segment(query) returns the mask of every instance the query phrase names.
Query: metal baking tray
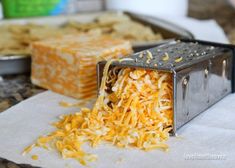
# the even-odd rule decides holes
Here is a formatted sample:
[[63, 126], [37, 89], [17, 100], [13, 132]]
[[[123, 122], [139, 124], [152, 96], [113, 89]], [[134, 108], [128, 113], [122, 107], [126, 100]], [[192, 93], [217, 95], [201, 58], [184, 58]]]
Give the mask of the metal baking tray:
[[128, 15], [131, 19], [141, 23], [150, 27], [155, 32], [159, 32], [162, 34], [163, 38], [164, 39], [160, 41], [156, 41], [141, 43], [135, 43], [133, 46], [135, 52], [141, 51], [146, 49], [151, 48], [155, 46], [163, 44], [173, 40], [174, 39], [178, 39], [182, 38], [187, 39], [194, 39], [194, 37], [192, 33], [185, 29], [179, 26], [167, 21], [156, 17], [152, 17], [129, 12], [123, 12], [123, 13]]
[[[234, 91], [235, 86], [234, 81], [235, 74], [234, 67], [235, 47], [231, 45], [226, 45], [202, 41], [188, 40], [182, 40], [178, 41], [173, 41], [154, 48], [147, 50], [152, 53], [153, 57], [149, 63], [146, 50], [140, 53], [145, 55], [143, 58], [139, 58], [140, 52], [129, 57], [133, 60], [112, 63], [110, 68], [115, 67], [113, 66], [126, 67], [141, 68], [167, 72], [172, 75], [173, 83], [173, 95], [174, 99], [173, 106], [173, 134], [175, 134], [178, 129], [198, 115], [214, 104], [227, 95]], [[102, 78], [105, 61], [98, 63], [97, 67], [98, 89]], [[169, 60], [163, 62], [163, 58], [167, 52], [169, 56]], [[180, 59], [182, 61], [175, 61]]]
[[[83, 13], [75, 15], [60, 16], [40, 17], [34, 18], [12, 19], [0, 21], [0, 25], [19, 24], [25, 24], [30, 23], [48, 25], [56, 25], [60, 26], [64, 24], [69, 21], [77, 21], [83, 23], [90, 22], [94, 20], [98, 16], [107, 13], [114, 13], [119, 15], [124, 14], [128, 15], [134, 20], [140, 22], [145, 25], [150, 26], [154, 32], [160, 32], [165, 40], [159, 41], [144, 42], [134, 44], [133, 47], [135, 52], [165, 43], [173, 39], [178, 38], [183, 38], [194, 39], [193, 35], [188, 31], [182, 28], [164, 20], [156, 18], [150, 18], [150, 17], [132, 13], [128, 12], [114, 11], [107, 11], [105, 12]], [[30, 57], [26, 57], [25, 55], [15, 55], [11, 56], [0, 56], [0, 75], [9, 74], [15, 74], [22, 73], [30, 71]]]
[[31, 62], [30, 56], [22, 55], [15, 55], [11, 56], [0, 56], [0, 75], [13, 74], [20, 74], [30, 72], [30, 68]]

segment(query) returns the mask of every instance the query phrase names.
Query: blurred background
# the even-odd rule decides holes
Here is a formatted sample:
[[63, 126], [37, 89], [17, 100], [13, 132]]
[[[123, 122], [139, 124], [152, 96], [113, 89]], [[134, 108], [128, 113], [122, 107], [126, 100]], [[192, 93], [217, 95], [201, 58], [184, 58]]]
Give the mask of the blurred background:
[[170, 15], [180, 15], [182, 16], [187, 15], [187, 16], [203, 20], [208, 19], [215, 19], [225, 32], [227, 36], [232, 43], [235, 43], [235, 0], [171, 0], [147, 0], [143, 1], [139, 0], [129, 0], [128, 2], [124, 0], [46, 0], [33, 0], [35, 1], [27, 0], [0, 0], [0, 19], [4, 19], [24, 17], [37, 16], [53, 15], [64, 14], [73, 14], [83, 12], [90, 12], [106, 10], [114, 9], [117, 10], [128, 10], [140, 13], [156, 16], [163, 14]]
[[[166, 14], [169, 15], [187, 15], [194, 18], [203, 19], [201, 20], [210, 19], [215, 19], [224, 30], [228, 37], [231, 42], [235, 43], [235, 0], [173, 0], [147, 0], [143, 1], [139, 0], [129, 0], [128, 2], [124, 0], [58, 0], [33, 0], [35, 1], [27, 0], [0, 0], [0, 17], [1, 19], [31, 16], [36, 16], [64, 14], [72, 14], [76, 13], [83, 12], [99, 11], [108, 9], [129, 10], [136, 11], [134, 12], [144, 13], [152, 15]], [[143, 7], [142, 2], [144, 5]]]

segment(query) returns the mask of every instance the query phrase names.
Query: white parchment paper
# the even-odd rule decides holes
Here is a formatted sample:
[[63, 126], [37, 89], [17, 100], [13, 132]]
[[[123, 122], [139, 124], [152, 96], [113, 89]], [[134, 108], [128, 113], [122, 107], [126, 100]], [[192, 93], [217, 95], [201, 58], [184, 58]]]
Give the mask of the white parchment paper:
[[[169, 168], [186, 167], [198, 168], [202, 167], [213, 168], [232, 168], [235, 164], [235, 94], [231, 94], [187, 124], [179, 131], [179, 137], [170, 137], [168, 143], [170, 147], [169, 153], [157, 150], [146, 152], [135, 149], [119, 149], [108, 144], [104, 144], [94, 149], [85, 145], [86, 150], [99, 156], [97, 161], [89, 164], [90, 167], [105, 168], [146, 168], [165, 167]], [[40, 94], [22, 102], [15, 106], [0, 114], [0, 157], [6, 158], [19, 163], [26, 163], [47, 168], [82, 167], [78, 162], [71, 159], [63, 160], [57, 152], [53, 151], [47, 151], [43, 149], [36, 148], [28, 155], [22, 157], [21, 153], [25, 146], [29, 145], [39, 136], [48, 133], [55, 129], [49, 124], [55, 121], [59, 115], [78, 111], [78, 108], [65, 108], [58, 105], [61, 100], [71, 102], [75, 102], [75, 100], [49, 91]], [[39, 155], [39, 160], [35, 161], [30, 158], [34, 154]]]
[[160, 16], [160, 18], [161, 18], [168, 21], [180, 26], [191, 32], [194, 35], [195, 39], [202, 40], [217, 42], [222, 43], [229, 43], [228, 39], [227, 39], [226, 35], [223, 30], [216, 21], [212, 19], [208, 20], [200, 20], [188, 17], [184, 17], [168, 16]]

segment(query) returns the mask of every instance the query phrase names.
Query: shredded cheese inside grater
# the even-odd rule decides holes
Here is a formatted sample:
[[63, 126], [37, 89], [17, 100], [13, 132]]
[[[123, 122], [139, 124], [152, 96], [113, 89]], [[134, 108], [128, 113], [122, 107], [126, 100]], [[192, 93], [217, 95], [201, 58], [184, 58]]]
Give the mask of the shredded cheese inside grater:
[[26, 149], [25, 153], [29, 152], [32, 147], [36, 146], [46, 148], [53, 147], [61, 154], [63, 158], [73, 158], [79, 161], [81, 164], [86, 165], [87, 162], [96, 160], [96, 155], [87, 153], [82, 149], [82, 145], [88, 141], [93, 148], [103, 141], [110, 142], [114, 145], [122, 148], [129, 147], [135, 147], [146, 151], [159, 148], [165, 150], [169, 148], [164, 142], [169, 138], [169, 132], [172, 128], [172, 110], [173, 99], [172, 94], [172, 82], [171, 75], [168, 73], [151, 70], [128, 68], [121, 68], [115, 67], [109, 70], [110, 64], [115, 60], [111, 60], [105, 65], [104, 72], [101, 84], [99, 96], [93, 108], [94, 109], [82, 108], [81, 111], [73, 114], [63, 115], [59, 121], [53, 124], [58, 129], [46, 136], [39, 137], [36, 143], [27, 148]]

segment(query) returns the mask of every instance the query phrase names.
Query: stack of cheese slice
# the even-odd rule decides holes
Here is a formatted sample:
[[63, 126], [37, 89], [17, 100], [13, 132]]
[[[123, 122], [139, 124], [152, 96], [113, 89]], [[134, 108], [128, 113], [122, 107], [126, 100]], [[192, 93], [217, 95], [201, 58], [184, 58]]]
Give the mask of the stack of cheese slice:
[[111, 58], [119, 58], [127, 55], [133, 52], [130, 43], [124, 40], [115, 39], [105, 36], [97, 36], [89, 34], [81, 34], [79, 35], [68, 35], [52, 39], [48, 39], [43, 41], [36, 42], [32, 44], [32, 72], [31, 79], [33, 84], [37, 85], [50, 90], [69, 96], [76, 98], [90, 98], [96, 96], [97, 89], [96, 76], [96, 66], [97, 62], [103, 60], [107, 60]]

